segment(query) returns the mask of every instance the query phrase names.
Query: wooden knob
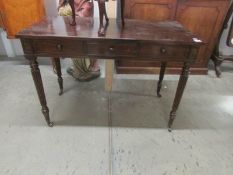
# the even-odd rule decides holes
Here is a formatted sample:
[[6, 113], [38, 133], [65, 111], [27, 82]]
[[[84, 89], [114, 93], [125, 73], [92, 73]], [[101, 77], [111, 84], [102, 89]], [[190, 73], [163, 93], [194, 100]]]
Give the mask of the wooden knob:
[[168, 53], [167, 52], [166, 48], [161, 48], [160, 51], [162, 54]]
[[60, 51], [64, 50], [63, 49], [63, 45], [61, 44], [57, 44], [56, 48]]
[[111, 47], [108, 49], [112, 52], [115, 50], [113, 49], [115, 48]]

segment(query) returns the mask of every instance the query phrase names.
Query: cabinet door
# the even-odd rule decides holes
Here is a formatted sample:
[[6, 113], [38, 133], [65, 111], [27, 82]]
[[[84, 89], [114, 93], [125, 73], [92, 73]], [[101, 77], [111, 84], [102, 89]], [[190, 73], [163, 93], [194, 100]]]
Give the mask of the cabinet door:
[[207, 67], [208, 62], [212, 52], [214, 48], [225, 17], [227, 10], [228, 10], [230, 1], [218, 0], [219, 1], [213, 0], [207, 0], [203, 1], [197, 0], [180, 0], [178, 4], [178, 7], [176, 16], [176, 20], [180, 22], [182, 24], [188, 29], [192, 32], [199, 36], [206, 44], [206, 45], [201, 47], [199, 51], [198, 58], [196, 64], [193, 66], [198, 67]]
[[22, 29], [41, 19], [45, 16], [44, 4], [44, 0], [3, 0], [0, 5], [2, 5], [1, 12], [4, 24], [4, 26], [7, 32], [9, 38], [13, 38], [15, 34], [21, 30]]
[[138, 19], [154, 21], [158, 21], [169, 20], [174, 19], [176, 7], [176, 0], [126, 0], [125, 5], [125, 9], [126, 9], [125, 13], [125, 17], [128, 18]]

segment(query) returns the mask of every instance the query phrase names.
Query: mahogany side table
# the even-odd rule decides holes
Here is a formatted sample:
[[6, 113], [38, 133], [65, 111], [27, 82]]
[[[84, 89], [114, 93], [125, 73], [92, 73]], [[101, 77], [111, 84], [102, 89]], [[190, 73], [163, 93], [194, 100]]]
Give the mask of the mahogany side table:
[[[103, 38], [98, 36], [99, 20], [91, 18], [80, 18], [76, 19], [77, 25], [72, 27], [69, 23], [70, 18], [66, 17], [55, 17], [51, 18], [47, 18], [21, 31], [17, 36], [21, 41], [26, 59], [29, 60], [32, 75], [34, 82], [42, 108], [42, 112], [48, 125], [52, 128], [53, 124], [50, 120], [49, 112], [44, 91], [40, 70], [38, 66], [37, 58], [41, 56], [46, 57], [55, 57], [56, 67], [58, 77], [58, 81], [61, 95], [63, 91], [63, 82], [60, 63], [60, 58], [87, 56], [90, 58], [97, 58], [110, 60], [113, 59], [140, 60], [138, 59], [160, 61], [162, 64], [158, 86], [157, 93], [160, 98], [160, 91], [166, 67], [167, 62], [179, 62], [183, 63], [183, 68], [180, 77], [172, 108], [170, 114], [170, 118], [168, 124], [170, 130], [175, 117], [179, 105], [188, 79], [190, 66], [195, 61], [199, 47], [203, 42], [177, 22], [173, 21], [157, 22], [149, 22], [138, 20], [126, 20], [123, 28], [121, 22], [110, 18], [109, 23], [106, 27], [106, 34]], [[113, 74], [111, 69], [109, 68], [106, 80], [106, 85], [111, 91]]]

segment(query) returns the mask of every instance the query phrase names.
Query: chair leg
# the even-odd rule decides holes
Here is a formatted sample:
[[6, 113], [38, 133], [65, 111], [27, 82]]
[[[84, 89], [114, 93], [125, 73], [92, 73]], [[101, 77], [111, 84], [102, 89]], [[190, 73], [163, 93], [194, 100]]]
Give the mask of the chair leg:
[[72, 10], [72, 23], [71, 21], [70, 25], [75, 26], [76, 24], [76, 19], [75, 21], [76, 16], [74, 2], [74, 0], [69, 0], [69, 4]]
[[100, 36], [105, 36], [105, 30], [104, 23], [103, 21], [105, 16], [106, 22], [107, 24], [109, 20], [107, 14], [106, 10], [105, 1], [101, 0], [98, 0], [99, 12], [99, 16], [100, 24], [98, 32], [99, 37]]
[[224, 61], [220, 56], [212, 55], [211, 58], [214, 64], [216, 76], [219, 78], [221, 77], [221, 71], [220, 67], [223, 61]]
[[125, 24], [124, 15], [125, 1], [126, 0], [121, 0], [121, 14], [122, 26], [126, 25]]

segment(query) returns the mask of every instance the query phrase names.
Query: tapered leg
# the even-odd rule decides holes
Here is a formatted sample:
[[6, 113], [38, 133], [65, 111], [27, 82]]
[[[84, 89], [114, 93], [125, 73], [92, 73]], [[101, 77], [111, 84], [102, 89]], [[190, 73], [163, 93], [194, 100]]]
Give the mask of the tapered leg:
[[98, 0], [99, 12], [99, 16], [100, 24], [99, 28], [98, 33], [100, 36], [104, 36], [105, 35], [103, 21], [104, 17], [105, 5], [105, 1], [101, 0]]
[[213, 54], [211, 57], [211, 58], [214, 63], [216, 76], [219, 78], [221, 77], [221, 71], [220, 67], [224, 59], [223, 59], [219, 56]]
[[104, 14], [106, 22], [107, 24], [109, 21], [109, 19], [107, 14], [105, 2], [104, 3]]
[[75, 24], [76, 26], [76, 19], [75, 21], [76, 16], [75, 9], [74, 0], [69, 0], [69, 4], [72, 10], [72, 22], [69, 24], [74, 26]]
[[161, 65], [160, 73], [158, 85], [157, 83], [157, 95], [158, 97], [162, 97], [160, 93], [161, 87], [162, 87], [162, 83], [164, 76], [166, 68], [167, 63], [166, 62], [162, 62]]
[[63, 82], [61, 70], [60, 58], [53, 58], [54, 62], [54, 64], [58, 78], [58, 81], [60, 89], [59, 95], [62, 95], [63, 93]]
[[125, 24], [124, 15], [125, 1], [126, 0], [121, 0], [121, 17], [123, 27]]
[[184, 91], [189, 75], [190, 63], [184, 63], [184, 64], [180, 77], [176, 93], [172, 108], [171, 112], [170, 113], [170, 117], [168, 125], [169, 131], [171, 131], [171, 127], [176, 116], [176, 112], [178, 108]]
[[27, 58], [30, 62], [31, 72], [34, 82], [37, 92], [40, 102], [40, 103], [42, 107], [42, 112], [48, 125], [48, 126], [52, 127], [53, 125], [54, 124], [50, 121], [49, 112], [49, 107], [48, 109], [45, 95], [42, 80], [38, 64], [36, 60], [36, 57], [27, 57]]
[[[108, 25], [109, 20], [106, 9], [105, 0], [98, 0], [99, 12], [99, 16], [100, 24], [98, 32], [99, 37], [100, 36], [105, 36], [106, 32], [106, 28]], [[104, 21], [103, 23], [104, 18], [105, 16], [106, 23], [104, 27]]]

